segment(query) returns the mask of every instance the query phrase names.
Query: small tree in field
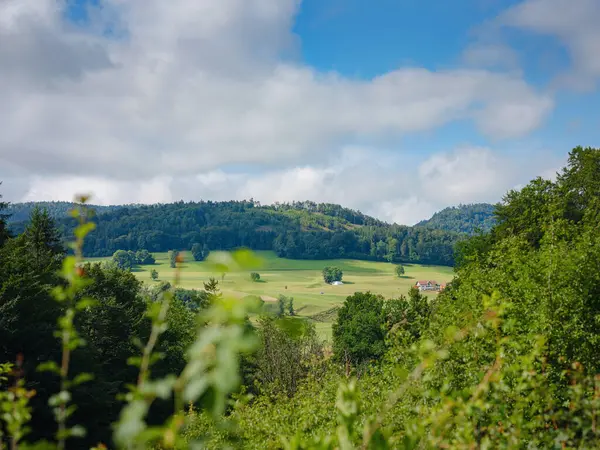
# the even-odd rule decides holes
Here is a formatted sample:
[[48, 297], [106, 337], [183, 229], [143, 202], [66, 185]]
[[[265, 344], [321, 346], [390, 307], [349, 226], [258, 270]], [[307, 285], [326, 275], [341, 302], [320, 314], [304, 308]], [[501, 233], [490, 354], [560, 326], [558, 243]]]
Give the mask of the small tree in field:
[[250, 275], [250, 277], [253, 282], [257, 282], [260, 281], [260, 274], [256, 272], [252, 272]]
[[152, 269], [151, 272], [151, 276], [152, 280], [157, 280], [159, 276], [158, 272], [154, 269]]
[[404, 276], [405, 272], [404, 266], [400, 265], [397, 265], [395, 268], [395, 272], [397, 277], [400, 277]]
[[285, 314], [286, 305], [287, 301], [286, 297], [282, 295], [280, 295], [278, 299], [278, 307], [277, 316], [280, 317], [284, 316]]
[[201, 261], [205, 260], [209, 253], [208, 248], [206, 245], [202, 246], [202, 245], [198, 243], [194, 243], [191, 248], [191, 252], [193, 257], [195, 261]]
[[132, 258], [132, 253], [124, 250], [117, 250], [113, 255], [112, 260], [118, 268], [125, 270], [130, 270], [136, 262], [134, 258]]
[[329, 284], [335, 281], [341, 281], [343, 276], [343, 274], [342, 270], [337, 267], [334, 267], [328, 266], [324, 268], [322, 272], [324, 281]]
[[179, 252], [175, 250], [170, 250], [169, 253], [170, 267], [172, 268], [176, 268], [177, 260], [177, 258], [179, 254]]

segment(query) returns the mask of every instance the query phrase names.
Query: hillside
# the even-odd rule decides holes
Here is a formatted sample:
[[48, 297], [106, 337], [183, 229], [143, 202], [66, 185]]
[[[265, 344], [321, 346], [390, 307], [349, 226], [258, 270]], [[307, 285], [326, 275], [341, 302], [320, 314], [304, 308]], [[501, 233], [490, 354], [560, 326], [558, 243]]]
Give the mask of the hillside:
[[[6, 210], [8, 217], [7, 223], [15, 225], [27, 221], [33, 209], [37, 206], [43, 209], [46, 209], [51, 217], [55, 219], [61, 219], [68, 217], [68, 213], [74, 206], [73, 202], [57, 201], [42, 201], [40, 202], [31, 202], [15, 203], [9, 204]], [[99, 214], [116, 209], [123, 207], [118, 205], [103, 206], [99, 205], [92, 205], [93, 209]]]
[[494, 215], [495, 206], [487, 203], [461, 205], [454, 207], [448, 207], [434, 214], [430, 219], [419, 222], [416, 226], [453, 232], [464, 233], [471, 235], [475, 234], [479, 230], [485, 232], [489, 232], [496, 222]]
[[[100, 208], [95, 219], [97, 227], [86, 242], [85, 253], [90, 256], [108, 256], [118, 249], [131, 250], [146, 249], [152, 252], [168, 251], [172, 249], [187, 250], [196, 242], [213, 250], [224, 250], [245, 246], [255, 250], [273, 250], [281, 257], [296, 259], [319, 259], [352, 258], [365, 260], [452, 265], [454, 244], [461, 238], [460, 234], [422, 227], [412, 227], [388, 224], [357, 211], [330, 204], [319, 204], [312, 202], [298, 202], [265, 206], [251, 200], [243, 201], [213, 202], [209, 201]], [[52, 217], [62, 217], [58, 222], [63, 236], [69, 237], [74, 224], [66, 215], [69, 203], [47, 203], [40, 206], [48, 208]], [[25, 222], [15, 222], [13, 217], [11, 228], [16, 234], [24, 228]], [[13, 205], [11, 211], [23, 211], [23, 206]]]

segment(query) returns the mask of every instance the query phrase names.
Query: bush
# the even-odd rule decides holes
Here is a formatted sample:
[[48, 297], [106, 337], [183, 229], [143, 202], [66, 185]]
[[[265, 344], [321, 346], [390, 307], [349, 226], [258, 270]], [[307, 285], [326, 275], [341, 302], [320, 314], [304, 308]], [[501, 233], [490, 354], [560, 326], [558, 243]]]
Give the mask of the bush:
[[260, 281], [260, 274], [256, 272], [252, 272], [250, 275], [250, 277], [253, 282], [257, 282]]
[[317, 336], [314, 325], [303, 319], [275, 319], [271, 317], [261, 317], [258, 323], [258, 335], [261, 344], [253, 362], [256, 370], [255, 377], [262, 385], [263, 390], [272, 391], [272, 389], [280, 390], [288, 396], [292, 396], [296, 391], [302, 379], [306, 377], [314, 362], [320, 360], [323, 352], [322, 345]]
[[130, 270], [136, 265], [145, 264], [143, 265], [155, 264], [155, 258], [147, 250], [143, 249], [136, 252], [121, 250], [117, 250], [113, 255], [112, 260], [118, 268], [126, 270]]

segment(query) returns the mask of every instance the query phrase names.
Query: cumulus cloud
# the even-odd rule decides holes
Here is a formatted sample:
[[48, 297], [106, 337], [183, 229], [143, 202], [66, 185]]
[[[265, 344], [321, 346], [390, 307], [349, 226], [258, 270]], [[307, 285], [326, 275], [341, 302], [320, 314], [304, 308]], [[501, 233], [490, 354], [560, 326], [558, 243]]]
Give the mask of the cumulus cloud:
[[493, 43], [475, 42], [468, 46], [463, 53], [463, 58], [466, 64], [476, 67], [491, 68], [507, 68], [513, 70], [518, 68], [519, 64], [518, 54], [513, 49], [506, 45], [499, 43]]
[[[428, 162], [438, 171], [417, 176], [398, 159], [387, 162], [388, 154], [347, 150], [356, 142], [375, 142], [433, 128], [455, 121], [471, 121], [486, 137], [507, 138], [524, 135], [540, 125], [553, 106], [553, 98], [529, 85], [519, 75], [478, 69], [461, 69], [436, 72], [420, 68], [402, 68], [368, 80], [351, 79], [336, 73], [322, 73], [293, 59], [300, 42], [291, 31], [300, 0], [101, 0], [98, 7], [91, 7], [84, 27], [65, 20], [66, 2], [57, 0], [4, 0], [0, 2], [0, 138], [0, 178], [28, 180], [17, 199], [69, 199], [75, 191], [95, 191], [99, 202], [156, 202], [187, 198], [256, 198], [266, 202], [307, 198], [344, 203], [395, 221], [415, 221], [444, 202], [470, 200], [469, 185], [458, 185], [435, 197], [428, 186], [452, 181], [447, 166], [460, 172], [463, 166], [447, 155]], [[490, 157], [468, 155], [459, 157], [488, 167]], [[255, 168], [235, 175], [225, 168], [232, 165]], [[481, 179], [474, 188], [489, 189]], [[421, 192], [410, 183], [424, 187]]]
[[503, 27], [517, 28], [534, 33], [558, 37], [567, 48], [571, 58], [572, 66], [569, 72], [561, 75], [560, 80], [565, 86], [580, 88], [592, 88], [600, 77], [600, 28], [598, 24], [600, 20], [600, 3], [596, 0], [525, 0], [501, 14], [496, 21], [496, 25]]
[[[59, 177], [35, 178], [22, 199], [71, 200], [76, 192], [94, 192], [93, 202], [102, 204], [143, 203], [166, 202], [178, 200], [224, 200], [253, 198], [267, 204], [300, 200], [309, 200], [342, 204], [390, 222], [413, 224], [430, 216], [439, 209], [460, 203], [498, 201], [506, 191], [528, 181], [530, 174], [526, 165], [515, 165], [510, 159], [497, 156], [488, 148], [464, 148], [434, 155], [414, 163], [397, 154], [370, 148], [354, 148], [345, 148], [339, 157], [329, 159], [323, 164], [254, 172], [229, 173], [219, 169], [195, 175], [177, 177], [157, 177], [146, 182], [120, 181], [104, 178]], [[555, 166], [555, 161], [546, 163], [541, 159], [534, 162], [542, 171]]]

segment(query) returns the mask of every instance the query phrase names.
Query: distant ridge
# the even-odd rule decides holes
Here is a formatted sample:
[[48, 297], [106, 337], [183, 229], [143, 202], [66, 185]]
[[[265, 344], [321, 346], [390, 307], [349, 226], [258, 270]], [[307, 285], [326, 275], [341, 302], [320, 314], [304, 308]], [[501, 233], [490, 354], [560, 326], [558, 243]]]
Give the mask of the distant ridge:
[[415, 225], [417, 227], [422, 227], [472, 235], [478, 231], [489, 232], [496, 222], [494, 214], [495, 206], [487, 203], [479, 203], [475, 204], [469, 204], [446, 208], [434, 214], [430, 219], [422, 221]]
[[[6, 213], [10, 215], [8, 219], [8, 223], [17, 223], [27, 221], [33, 209], [37, 206], [43, 209], [46, 209], [51, 217], [55, 219], [62, 219], [68, 217], [69, 210], [73, 208], [75, 204], [73, 202], [61, 201], [41, 201], [39, 202], [33, 202], [13, 203], [9, 204]], [[108, 206], [96, 205], [90, 205], [98, 214], [110, 211], [124, 207], [124, 205], [112, 205]]]
[[[145, 249], [151, 252], [163, 252], [174, 249], [189, 250], [194, 243], [213, 251], [245, 247], [255, 250], [274, 250], [278, 256], [294, 259], [330, 259], [343, 258], [381, 261], [447, 265], [454, 264], [454, 245], [467, 235], [428, 227], [413, 227], [387, 223], [357, 211], [334, 204], [307, 201], [268, 205], [263, 205], [251, 199], [240, 201], [223, 201], [177, 202], [165, 204], [106, 206], [97, 206], [96, 228], [86, 239], [84, 251], [87, 256], [110, 256], [117, 250], [136, 250]], [[71, 239], [75, 223], [66, 213], [74, 204], [67, 202], [14, 203], [7, 212], [12, 215], [9, 225], [15, 235], [25, 228], [29, 213], [37, 205], [48, 210], [49, 214], [54, 217], [65, 239]]]

